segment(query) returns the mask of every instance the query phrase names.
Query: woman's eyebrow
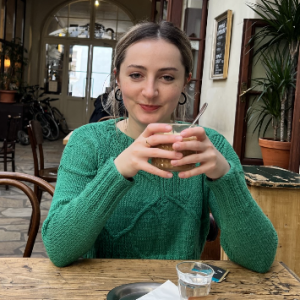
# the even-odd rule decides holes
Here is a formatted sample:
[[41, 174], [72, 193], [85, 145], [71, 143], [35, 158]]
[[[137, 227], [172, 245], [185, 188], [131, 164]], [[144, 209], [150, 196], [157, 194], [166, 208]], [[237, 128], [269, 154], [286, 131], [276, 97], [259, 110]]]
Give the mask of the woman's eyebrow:
[[[178, 71], [178, 69], [174, 67], [167, 67], [159, 69], [159, 71]], [[136, 68], [144, 70], [146, 70], [146, 68], [144, 66], [131, 64], [132, 65], [130, 65], [126, 68]]]

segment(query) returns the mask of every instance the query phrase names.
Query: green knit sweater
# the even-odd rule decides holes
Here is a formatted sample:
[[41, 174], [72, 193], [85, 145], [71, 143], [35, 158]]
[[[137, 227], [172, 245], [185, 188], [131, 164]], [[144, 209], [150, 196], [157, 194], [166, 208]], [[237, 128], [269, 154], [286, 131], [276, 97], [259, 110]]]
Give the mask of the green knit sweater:
[[103, 122], [89, 124], [79, 128], [74, 131], [64, 151], [59, 168], [58, 178], [52, 203], [48, 216], [43, 225], [42, 236], [49, 257], [56, 266], [66, 266], [81, 257], [90, 258], [130, 258], [153, 259], [173, 259], [192, 260], [199, 259], [205, 243], [209, 228], [209, 208], [214, 216], [221, 230], [221, 245], [231, 260], [247, 268], [260, 272], [266, 272], [273, 262], [277, 247], [277, 235], [271, 223], [258, 206], [247, 189], [242, 168], [235, 152], [223, 136], [211, 129], [204, 129], [212, 142], [228, 161], [231, 167], [230, 171], [220, 179], [213, 181], [208, 180], [204, 174], [187, 179], [180, 179], [175, 172], [172, 179], [166, 179], [141, 171], [131, 181], [124, 178], [117, 170], [113, 160], [134, 141], [115, 127], [115, 119]]

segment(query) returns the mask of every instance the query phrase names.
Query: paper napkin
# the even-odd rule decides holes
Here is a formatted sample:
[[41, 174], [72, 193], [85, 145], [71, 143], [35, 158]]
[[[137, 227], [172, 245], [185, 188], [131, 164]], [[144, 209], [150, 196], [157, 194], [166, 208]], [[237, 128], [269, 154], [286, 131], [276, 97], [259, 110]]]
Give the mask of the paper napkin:
[[147, 294], [137, 299], [138, 300], [180, 300], [179, 292], [178, 287], [169, 280], [167, 281], [155, 289]]

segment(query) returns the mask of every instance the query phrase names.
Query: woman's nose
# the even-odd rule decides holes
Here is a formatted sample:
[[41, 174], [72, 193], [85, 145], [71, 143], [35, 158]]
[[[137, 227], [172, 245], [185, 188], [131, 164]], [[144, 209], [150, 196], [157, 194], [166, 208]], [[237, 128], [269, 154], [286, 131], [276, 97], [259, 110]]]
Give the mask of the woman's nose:
[[158, 96], [158, 90], [157, 86], [153, 80], [148, 80], [144, 83], [146, 84], [143, 86], [142, 94], [144, 97], [149, 99], [154, 98]]

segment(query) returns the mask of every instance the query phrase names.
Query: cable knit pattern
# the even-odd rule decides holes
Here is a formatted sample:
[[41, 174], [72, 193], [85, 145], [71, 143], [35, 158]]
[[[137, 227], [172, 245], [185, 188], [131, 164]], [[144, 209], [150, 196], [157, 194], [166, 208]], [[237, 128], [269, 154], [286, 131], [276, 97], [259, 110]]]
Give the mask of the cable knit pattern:
[[87, 124], [74, 131], [64, 151], [59, 168], [58, 179], [51, 207], [42, 229], [42, 237], [50, 259], [56, 266], [66, 266], [81, 257], [90, 258], [121, 258], [178, 259], [192, 260], [200, 258], [209, 228], [209, 208], [213, 214], [221, 230], [221, 244], [230, 259], [254, 271], [266, 272], [273, 262], [277, 247], [277, 235], [271, 223], [252, 198], [245, 183], [244, 174], [238, 158], [230, 145], [223, 136], [210, 129], [205, 129], [208, 136], [217, 149], [225, 156], [231, 167], [230, 171], [220, 179], [213, 181], [208, 180], [204, 174], [187, 179], [179, 179], [176, 172], [172, 179], [166, 179], [141, 171], [131, 181], [124, 178], [117, 170], [113, 160], [134, 141], [115, 127], [115, 120], [109, 120], [104, 122]]

